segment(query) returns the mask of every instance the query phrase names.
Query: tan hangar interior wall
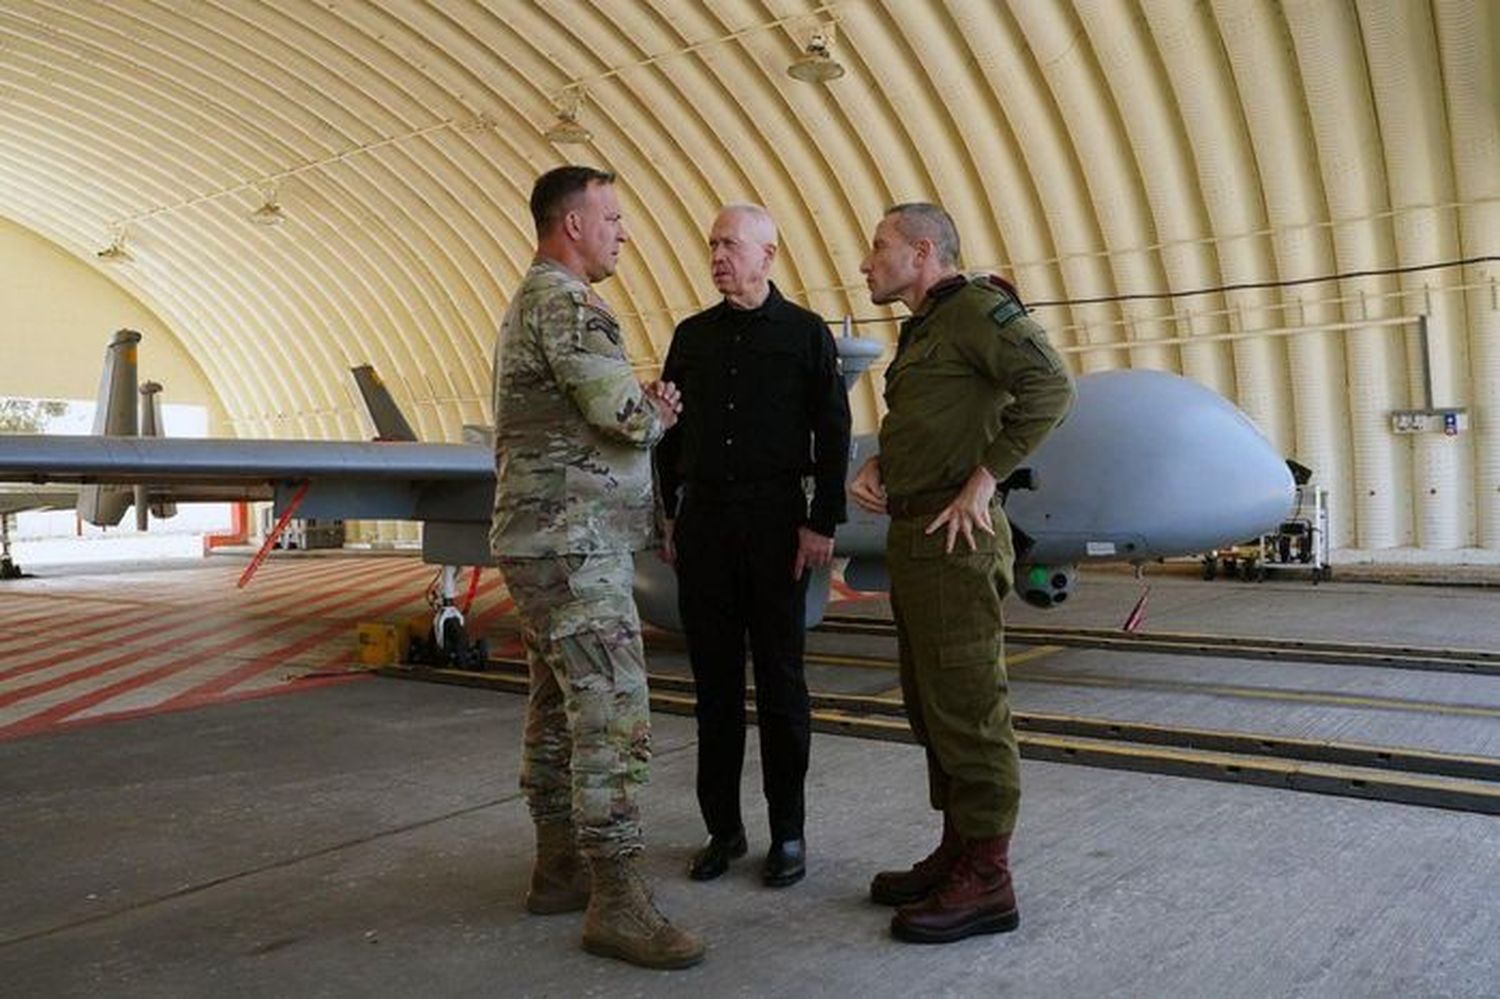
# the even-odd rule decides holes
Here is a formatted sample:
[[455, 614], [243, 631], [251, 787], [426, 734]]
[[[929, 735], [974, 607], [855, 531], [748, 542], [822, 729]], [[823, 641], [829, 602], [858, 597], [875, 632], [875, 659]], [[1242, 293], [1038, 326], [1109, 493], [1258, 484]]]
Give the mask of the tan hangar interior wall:
[[[0, 212], [89, 267], [118, 234], [134, 260], [109, 268], [110, 279], [144, 303], [199, 362], [235, 434], [359, 438], [367, 433], [345, 369], [374, 363], [425, 438], [458, 440], [462, 424], [485, 422], [493, 332], [531, 252], [526, 196], [537, 172], [570, 159], [618, 169], [633, 245], [603, 292], [618, 308], [643, 375], [658, 364], [676, 320], [710, 302], [702, 230], [722, 202], [766, 203], [783, 228], [779, 282], [791, 296], [890, 344], [891, 312], [870, 306], [857, 270], [871, 226], [890, 202], [939, 199], [957, 216], [969, 265], [1012, 274], [1079, 373], [1129, 366], [1176, 370], [1227, 395], [1332, 491], [1334, 544], [1387, 557], [1500, 552], [1500, 264], [1500, 5], [1488, 0], [460, 0], [122, 2], [9, 0], [0, 9]], [[1419, 405], [1426, 363], [1436, 405], [1467, 407], [1472, 429], [1457, 436], [1392, 434], [1389, 411]], [[843, 77], [818, 85], [787, 76], [816, 29], [831, 23]], [[587, 143], [557, 145], [545, 133], [577, 92]], [[853, 397], [859, 425], [869, 429], [880, 415], [878, 371]], [[282, 225], [254, 224], [268, 202], [280, 206]], [[28, 349], [4, 329], [0, 350]]]

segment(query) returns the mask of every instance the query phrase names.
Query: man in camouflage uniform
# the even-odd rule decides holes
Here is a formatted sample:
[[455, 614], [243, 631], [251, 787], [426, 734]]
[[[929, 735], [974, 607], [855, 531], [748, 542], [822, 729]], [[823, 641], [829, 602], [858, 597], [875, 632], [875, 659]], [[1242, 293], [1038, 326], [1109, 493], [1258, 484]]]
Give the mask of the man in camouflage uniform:
[[935, 205], [914, 202], [887, 210], [861, 268], [876, 305], [902, 301], [913, 313], [902, 325], [895, 358], [886, 372], [885, 397], [889, 409], [880, 429], [880, 452], [861, 469], [849, 488], [854, 501], [867, 510], [890, 514], [887, 551], [904, 699], [913, 733], [926, 750], [931, 804], [945, 816], [941, 844], [910, 870], [880, 872], [871, 883], [873, 901], [899, 906], [891, 927], [897, 938], [919, 942], [951, 942], [974, 934], [1012, 931], [1020, 923], [1007, 857], [1020, 803], [1019, 752], [1012, 728], [1003, 655], [1001, 602], [1013, 585], [1013, 539], [995, 490], [1071, 408], [1074, 387], [1062, 363], [1007, 281], [994, 276], [960, 274], [958, 233], [947, 213]]
[[568, 165], [543, 174], [532, 189], [531, 209], [538, 233], [538, 254], [503, 318], [495, 356], [494, 400], [497, 489], [490, 543], [520, 613], [530, 672], [522, 783], [537, 830], [537, 854], [526, 904], [534, 914], [588, 910], [582, 937], [586, 950], [648, 967], [683, 968], [703, 959], [704, 944], [661, 916], [635, 863], [643, 845], [635, 792], [649, 775], [650, 717], [640, 624], [632, 596], [633, 552], [652, 543], [654, 507], [649, 449], [675, 421], [681, 405], [675, 388], [663, 382], [642, 386], [631, 372], [614, 315], [589, 286], [613, 274], [626, 236], [611, 173]]

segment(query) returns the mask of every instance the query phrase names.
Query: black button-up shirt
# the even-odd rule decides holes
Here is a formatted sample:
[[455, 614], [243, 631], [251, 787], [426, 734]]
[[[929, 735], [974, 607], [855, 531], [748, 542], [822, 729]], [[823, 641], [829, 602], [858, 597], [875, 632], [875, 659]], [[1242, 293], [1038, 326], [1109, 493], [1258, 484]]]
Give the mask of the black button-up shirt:
[[663, 437], [654, 454], [665, 516], [675, 518], [682, 484], [698, 484], [724, 495], [812, 475], [815, 484], [807, 526], [825, 536], [833, 536], [836, 524], [845, 520], [845, 477], [849, 455], [851, 417], [846, 392], [838, 367], [836, 346], [825, 321], [818, 315], [785, 300], [772, 283], [766, 300], [755, 309], [738, 309], [724, 302], [683, 320], [675, 330], [662, 373], [663, 380], [675, 383], [682, 393], [683, 409], [679, 422]]

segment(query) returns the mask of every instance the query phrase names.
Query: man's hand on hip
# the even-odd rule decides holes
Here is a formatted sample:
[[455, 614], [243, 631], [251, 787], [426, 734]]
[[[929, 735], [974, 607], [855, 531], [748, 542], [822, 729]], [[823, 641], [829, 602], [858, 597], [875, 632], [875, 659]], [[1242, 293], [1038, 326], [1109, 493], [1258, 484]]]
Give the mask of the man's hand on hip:
[[991, 535], [995, 534], [989, 506], [996, 490], [996, 479], [983, 465], [977, 467], [956, 497], [926, 528], [925, 533], [930, 535], [943, 526], [947, 526], [946, 552], [953, 553], [956, 537], [961, 533], [972, 551], [977, 549], [973, 534], [974, 526]]
[[882, 481], [877, 454], [868, 459], [851, 482], [849, 488], [849, 493], [857, 505], [871, 513], [883, 514], [887, 512], [886, 505], [887, 496]]
[[806, 569], [826, 566], [831, 562], [835, 539], [823, 535], [805, 526], [798, 528], [798, 548], [793, 569], [793, 578], [800, 581]]

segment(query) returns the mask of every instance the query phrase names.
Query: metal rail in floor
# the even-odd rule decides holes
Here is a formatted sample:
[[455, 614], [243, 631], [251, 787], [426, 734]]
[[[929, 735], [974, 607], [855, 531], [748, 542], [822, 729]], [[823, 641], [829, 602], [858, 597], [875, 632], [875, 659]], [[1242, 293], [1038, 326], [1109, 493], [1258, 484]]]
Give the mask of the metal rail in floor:
[[[1006, 656], [1010, 685], [1035, 685], [1203, 695], [1270, 702], [1417, 713], [1429, 715], [1500, 720], [1500, 706], [1372, 694], [1233, 684], [1216, 680], [1208, 681], [1082, 672], [1050, 673], [1016, 670], [1018, 665], [1058, 650], [1058, 645], [1032, 647]], [[809, 651], [803, 655], [807, 665], [832, 666], [891, 673], [899, 670], [899, 662], [889, 657]], [[1300, 661], [1282, 665], [1303, 665]]]
[[[1180, 655], [1217, 655], [1248, 659], [1261, 659], [1487, 675], [1500, 675], [1500, 651], [1428, 647], [1162, 632], [1125, 632], [1119, 630], [1016, 625], [1005, 628], [1007, 642]], [[896, 628], [890, 620], [854, 615], [828, 615], [816, 630], [821, 633], [894, 637]]]
[[[1500, 760], [1484, 757], [1173, 726], [1119, 722], [1105, 718], [1019, 713], [1013, 716], [1021, 752], [1024, 758], [1239, 783], [1500, 815]], [[891, 741], [913, 741], [898, 698], [813, 693], [813, 726], [818, 731]], [[393, 666], [378, 670], [384, 676], [482, 687], [524, 695], [528, 686], [524, 661], [498, 658], [487, 672]], [[676, 675], [650, 674], [652, 708], [677, 714], [693, 714], [693, 681]], [[746, 713], [754, 719], [753, 688]]]

